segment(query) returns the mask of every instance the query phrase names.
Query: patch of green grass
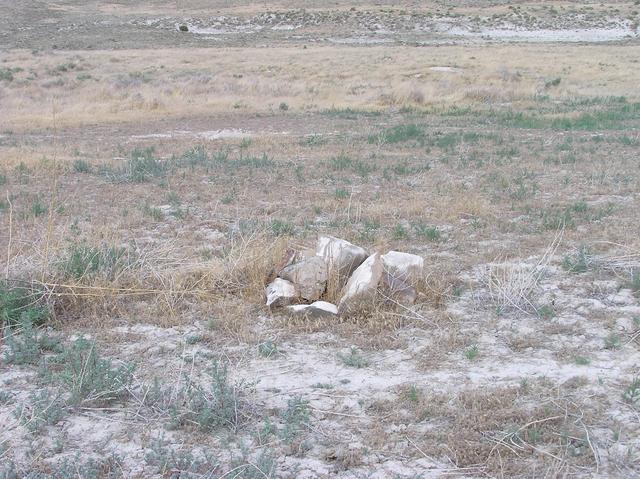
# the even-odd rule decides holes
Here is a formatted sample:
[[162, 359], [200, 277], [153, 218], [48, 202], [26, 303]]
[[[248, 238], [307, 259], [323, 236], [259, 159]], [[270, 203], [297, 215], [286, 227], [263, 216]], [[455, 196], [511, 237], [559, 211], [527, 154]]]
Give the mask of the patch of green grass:
[[90, 173], [92, 170], [91, 165], [85, 160], [80, 159], [76, 159], [73, 163], [73, 170], [77, 173]]
[[342, 171], [352, 168], [353, 161], [350, 157], [343, 153], [342, 154], [330, 158], [329, 163], [329, 168], [335, 171]]
[[157, 222], [163, 221], [165, 217], [164, 212], [159, 207], [151, 206], [147, 201], [142, 207], [142, 212], [144, 216], [148, 217]]
[[271, 220], [270, 227], [271, 231], [274, 236], [294, 236], [295, 228], [293, 224], [283, 220], [277, 219]]
[[405, 240], [409, 238], [409, 232], [407, 228], [403, 225], [399, 223], [397, 224], [396, 224], [392, 230], [392, 238], [395, 240]]
[[592, 255], [587, 247], [583, 245], [578, 248], [574, 253], [565, 255], [562, 262], [562, 267], [567, 271], [571, 273], [582, 273], [587, 271], [595, 263]]
[[326, 145], [329, 139], [324, 136], [316, 134], [312, 134], [304, 137], [300, 140], [299, 144], [302, 146], [312, 147]]
[[128, 395], [128, 388], [133, 378], [134, 365], [126, 363], [114, 366], [111, 360], [101, 357], [96, 342], [82, 338], [78, 338], [59, 354], [46, 361], [41, 370], [42, 377], [61, 386], [69, 395], [67, 403], [74, 406], [91, 404], [100, 405], [109, 404]]
[[551, 305], [545, 305], [538, 307], [536, 310], [536, 314], [542, 319], [550, 319], [554, 317], [555, 317], [556, 313], [554, 309]]
[[99, 274], [107, 278], [111, 278], [125, 267], [130, 264], [131, 259], [127, 249], [107, 246], [95, 246], [84, 243], [73, 243], [67, 249], [65, 255], [58, 259], [56, 264], [57, 268], [65, 277], [77, 280], [83, 279]]
[[414, 140], [418, 141], [423, 139], [425, 135], [422, 128], [415, 124], [403, 124], [387, 129], [376, 135], [370, 135], [367, 141], [371, 144], [381, 142], [392, 144]]
[[622, 340], [619, 334], [615, 333], [616, 332], [612, 332], [604, 338], [604, 345], [605, 349], [612, 350], [619, 350], [622, 346]]
[[292, 397], [287, 402], [287, 408], [281, 413], [280, 418], [283, 424], [283, 428], [279, 431], [279, 435], [284, 441], [291, 442], [304, 427], [309, 423], [310, 417], [310, 412], [309, 401], [305, 400], [300, 397]]
[[40, 201], [41, 200], [37, 200], [32, 203], [30, 210], [31, 214], [36, 218], [42, 216], [46, 214], [48, 210], [47, 206]]
[[472, 345], [464, 351], [464, 354], [467, 359], [471, 361], [477, 358], [477, 357], [479, 353], [479, 349], [477, 345]]
[[582, 356], [576, 356], [574, 359], [575, 364], [580, 365], [589, 365], [591, 361], [590, 360], [588, 357]]
[[382, 115], [382, 111], [372, 110], [362, 110], [350, 108], [332, 108], [321, 111], [321, 113], [328, 116], [340, 118], [345, 119], [352, 119], [354, 120], [360, 117], [378, 117]]
[[118, 178], [125, 182], [138, 183], [148, 182], [150, 179], [164, 176], [171, 166], [168, 163], [156, 157], [154, 148], [150, 148], [140, 149], [136, 148], [131, 153], [129, 158], [124, 164], [118, 172]]
[[67, 407], [63, 398], [59, 394], [51, 392], [48, 388], [31, 393], [27, 401], [17, 406], [14, 415], [25, 428], [34, 434], [38, 433], [43, 430], [46, 426], [54, 425], [63, 419], [67, 414]]
[[24, 287], [10, 287], [6, 282], [0, 282], [0, 326], [8, 326], [17, 325], [22, 321], [27, 321], [33, 325], [39, 325], [44, 323], [50, 316], [50, 312], [48, 308], [41, 305], [42, 292], [36, 290]]
[[350, 194], [348, 190], [343, 188], [337, 188], [334, 193], [335, 198], [341, 200], [349, 198]]
[[624, 401], [630, 404], [640, 404], [640, 378], [635, 378], [625, 389], [622, 395]]
[[36, 365], [40, 361], [41, 355], [47, 352], [62, 352], [62, 346], [59, 338], [47, 335], [45, 332], [40, 332], [36, 329], [32, 320], [24, 315], [15, 326], [8, 326], [5, 330], [5, 340], [7, 348], [5, 352], [4, 359], [5, 363], [20, 365]]
[[12, 82], [14, 79], [13, 71], [9, 68], [0, 68], [0, 81]]
[[268, 358], [272, 358], [276, 356], [279, 352], [276, 344], [272, 340], [268, 340], [262, 342], [258, 344], [258, 353], [263, 357]]
[[350, 350], [349, 354], [338, 353], [338, 357], [342, 362], [345, 366], [352, 367], [358, 369], [364, 368], [368, 366], [369, 362], [362, 354], [358, 349], [352, 346]]
[[184, 404], [176, 404], [172, 406], [173, 423], [181, 426], [195, 425], [200, 429], [206, 431], [212, 431], [223, 427], [234, 432], [246, 416], [246, 404], [241, 395], [241, 385], [230, 383], [227, 365], [215, 360], [206, 372], [209, 379], [208, 383], [204, 386], [189, 380], [184, 389], [179, 395]]
[[640, 293], [640, 271], [635, 271], [631, 276], [631, 280], [627, 283], [627, 287], [633, 291], [636, 294]]
[[427, 225], [420, 223], [415, 223], [411, 225], [416, 236], [420, 238], [428, 240], [434, 242], [439, 242], [443, 240], [442, 232], [435, 226]]

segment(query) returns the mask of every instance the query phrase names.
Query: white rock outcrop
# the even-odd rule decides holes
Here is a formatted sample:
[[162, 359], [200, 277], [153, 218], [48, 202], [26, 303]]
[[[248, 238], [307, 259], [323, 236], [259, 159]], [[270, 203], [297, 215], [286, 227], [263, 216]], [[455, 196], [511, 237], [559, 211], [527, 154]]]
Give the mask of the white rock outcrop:
[[314, 319], [319, 318], [328, 318], [337, 317], [338, 313], [338, 309], [334, 304], [323, 301], [317, 301], [308, 305], [295, 305], [289, 306], [285, 309], [292, 315], [303, 316]]
[[384, 267], [379, 253], [375, 253], [367, 258], [353, 273], [349, 279], [343, 290], [343, 294], [338, 306], [339, 315], [352, 312], [365, 304], [373, 301], [384, 272]]
[[328, 275], [328, 266], [322, 257], [314, 256], [290, 265], [284, 268], [279, 274], [280, 278], [290, 281], [296, 286], [301, 298], [310, 301], [318, 300], [324, 292], [326, 287]]
[[423, 278], [424, 272], [424, 259], [420, 256], [413, 254], [394, 251], [391, 251], [381, 256], [385, 271], [394, 277], [410, 285], [414, 285]]
[[266, 288], [266, 296], [267, 298], [266, 305], [271, 308], [285, 306], [292, 303], [298, 296], [295, 285], [291, 282], [280, 278], [275, 278]]
[[316, 255], [324, 259], [328, 266], [330, 271], [336, 271], [342, 276], [347, 277], [364, 262], [368, 255], [367, 251], [363, 248], [341, 239], [330, 236], [321, 236], [318, 240], [316, 251]]

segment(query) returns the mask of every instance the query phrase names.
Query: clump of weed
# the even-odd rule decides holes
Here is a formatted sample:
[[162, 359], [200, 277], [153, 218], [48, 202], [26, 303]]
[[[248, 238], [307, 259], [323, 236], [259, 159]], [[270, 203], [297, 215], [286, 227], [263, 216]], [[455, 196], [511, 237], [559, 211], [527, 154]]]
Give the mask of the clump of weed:
[[336, 199], [338, 199], [342, 200], [348, 198], [349, 198], [350, 195], [348, 190], [343, 188], [337, 188], [335, 191], [334, 195]]
[[71, 278], [78, 280], [93, 276], [100, 274], [108, 278], [112, 278], [120, 271], [130, 263], [131, 257], [127, 250], [123, 248], [108, 246], [95, 246], [84, 243], [72, 243], [67, 249], [64, 255], [58, 259], [56, 265], [58, 269], [64, 277]]
[[604, 345], [605, 349], [612, 350], [619, 350], [622, 346], [622, 341], [620, 335], [614, 332], [612, 332], [604, 338]]
[[627, 287], [632, 290], [635, 294], [639, 294], [640, 292], [640, 271], [635, 271], [631, 276], [631, 280], [627, 283]]
[[111, 360], [101, 357], [95, 342], [80, 337], [61, 353], [45, 362], [40, 372], [43, 378], [59, 385], [70, 395], [68, 403], [74, 406], [84, 404], [108, 404], [125, 396], [128, 392], [128, 388], [133, 378], [134, 364], [125, 364], [114, 366]]
[[435, 226], [427, 225], [420, 223], [413, 223], [412, 227], [417, 237], [428, 240], [434, 242], [439, 242], [443, 240], [442, 234], [439, 228]]
[[477, 357], [479, 353], [479, 349], [477, 345], [472, 345], [472, 346], [466, 349], [464, 353], [465, 357], [469, 360], [471, 361], [477, 358]]
[[76, 159], [73, 163], [73, 170], [77, 173], [90, 173], [92, 169], [90, 164], [86, 161], [81, 159]]
[[424, 137], [424, 130], [415, 124], [403, 124], [387, 129], [376, 135], [370, 135], [368, 138], [368, 142], [372, 144], [378, 142], [382, 142], [391, 144], [396, 143], [405, 142], [411, 140], [422, 140]]
[[589, 249], [585, 245], [581, 246], [573, 253], [565, 255], [562, 262], [562, 267], [567, 271], [573, 273], [580, 273], [585, 272], [595, 265], [595, 260]]
[[278, 348], [274, 342], [270, 340], [262, 342], [258, 344], [258, 352], [262, 357], [269, 358], [275, 357], [279, 352]]
[[221, 428], [225, 428], [235, 432], [247, 416], [247, 404], [241, 393], [241, 384], [232, 384], [229, 379], [227, 365], [216, 361], [212, 365], [207, 372], [210, 381], [206, 387], [189, 380], [180, 395], [183, 400], [184, 405], [174, 405], [172, 412], [174, 424], [182, 426], [192, 424], [205, 431], [211, 431]]
[[5, 353], [5, 362], [12, 364], [20, 365], [29, 364], [34, 365], [38, 363], [42, 354], [46, 352], [61, 352], [62, 348], [61, 343], [59, 338], [50, 336], [45, 333], [37, 331], [31, 319], [23, 316], [15, 326], [8, 326], [5, 331], [6, 337], [6, 344], [8, 349]]
[[358, 369], [366, 367], [370, 364], [368, 361], [356, 347], [352, 346], [350, 349], [349, 354], [338, 353], [338, 357], [342, 362], [346, 366], [356, 368]]
[[556, 313], [554, 309], [551, 305], [542, 305], [536, 309], [536, 313], [540, 318], [545, 319], [550, 319], [554, 317]]
[[217, 467], [218, 461], [201, 451], [199, 455], [192, 451], [174, 448], [162, 437], [153, 440], [145, 455], [145, 461], [147, 465], [155, 468], [156, 472], [163, 477], [178, 477], [182, 478], [209, 477], [213, 477], [206, 473], [212, 473]]
[[130, 157], [123, 166], [120, 171], [120, 177], [123, 181], [135, 183], [142, 183], [150, 180], [151, 178], [164, 176], [169, 168], [169, 165], [155, 156], [155, 150], [152, 148], [135, 149], [131, 152]]
[[47, 389], [42, 390], [31, 393], [27, 401], [19, 405], [14, 412], [15, 416], [23, 426], [33, 433], [39, 433], [45, 426], [55, 424], [61, 420], [66, 416], [66, 405], [64, 399], [59, 395]]
[[42, 294], [39, 290], [23, 287], [11, 287], [5, 282], [0, 282], [0, 326], [11, 325], [15, 325], [22, 321], [35, 325], [41, 325], [50, 315], [50, 311], [47, 307], [40, 305]]
[[279, 219], [275, 219], [271, 221], [270, 227], [271, 231], [274, 236], [293, 236], [295, 229], [292, 223]]
[[624, 401], [631, 404], [636, 404], [640, 403], [640, 378], [635, 378], [625, 389], [622, 396]]
[[304, 427], [309, 423], [310, 415], [309, 401], [305, 400], [300, 397], [292, 397], [287, 402], [287, 408], [281, 413], [280, 418], [283, 424], [282, 428], [279, 432], [280, 437], [286, 441], [291, 442], [303, 427]]

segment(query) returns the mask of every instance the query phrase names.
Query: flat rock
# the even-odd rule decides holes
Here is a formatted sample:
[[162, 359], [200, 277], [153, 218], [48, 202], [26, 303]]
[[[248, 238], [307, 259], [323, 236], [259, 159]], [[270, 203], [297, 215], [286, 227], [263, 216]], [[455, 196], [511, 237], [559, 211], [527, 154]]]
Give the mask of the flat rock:
[[271, 308], [285, 306], [292, 303], [297, 297], [297, 292], [295, 286], [292, 282], [279, 278], [275, 278], [266, 288], [266, 296], [267, 298], [266, 305]]
[[322, 257], [314, 256], [290, 265], [286, 267], [280, 272], [279, 276], [284, 279], [294, 283], [301, 297], [306, 300], [313, 301], [319, 299], [324, 292], [326, 287], [328, 275], [328, 269], [327, 264]]
[[323, 301], [317, 301], [308, 305], [293, 305], [286, 308], [289, 313], [296, 316], [304, 316], [312, 319], [321, 318], [327, 318], [336, 317], [338, 314], [338, 309], [334, 304]]
[[385, 270], [394, 277], [410, 285], [414, 285], [423, 278], [424, 272], [424, 259], [420, 256], [413, 254], [394, 251], [390, 251], [381, 257]]
[[321, 236], [318, 240], [316, 251], [317, 256], [323, 258], [328, 265], [330, 270], [337, 270], [339, 274], [345, 277], [350, 276], [353, 271], [360, 266], [367, 257], [367, 250], [344, 240], [330, 236]]
[[359, 308], [373, 302], [384, 271], [383, 264], [379, 253], [375, 253], [366, 259], [352, 274], [343, 290], [343, 294], [338, 306], [339, 314], [342, 314], [354, 312]]

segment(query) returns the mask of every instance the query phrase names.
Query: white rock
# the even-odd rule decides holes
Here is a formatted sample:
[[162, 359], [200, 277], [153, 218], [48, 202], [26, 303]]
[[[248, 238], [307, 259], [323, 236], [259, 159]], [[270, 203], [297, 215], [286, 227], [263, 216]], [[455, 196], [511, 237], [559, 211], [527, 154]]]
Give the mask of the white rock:
[[286, 308], [291, 314], [305, 316], [311, 318], [316, 318], [335, 317], [338, 313], [338, 308], [331, 303], [323, 301], [317, 301], [308, 305], [293, 305]]
[[374, 300], [384, 269], [379, 253], [375, 253], [365, 260], [353, 273], [349, 279], [343, 291], [343, 295], [339, 303], [338, 308], [340, 314], [353, 312], [366, 303]]
[[416, 284], [419, 280], [423, 278], [424, 270], [424, 259], [420, 256], [412, 254], [395, 251], [390, 251], [381, 257], [385, 270], [394, 277], [410, 285]]
[[325, 290], [328, 276], [327, 265], [323, 258], [315, 256], [293, 264], [286, 267], [280, 272], [279, 276], [284, 279], [294, 283], [301, 297], [306, 300], [313, 301], [319, 299]]
[[367, 257], [367, 253], [365, 249], [341, 239], [330, 236], [321, 236], [318, 240], [316, 251], [316, 255], [324, 259], [331, 270], [336, 270], [343, 276], [348, 277]]
[[266, 305], [271, 308], [276, 307], [285, 306], [291, 303], [297, 296], [295, 285], [289, 281], [279, 278], [277, 278], [266, 287], [266, 294], [267, 298]]

